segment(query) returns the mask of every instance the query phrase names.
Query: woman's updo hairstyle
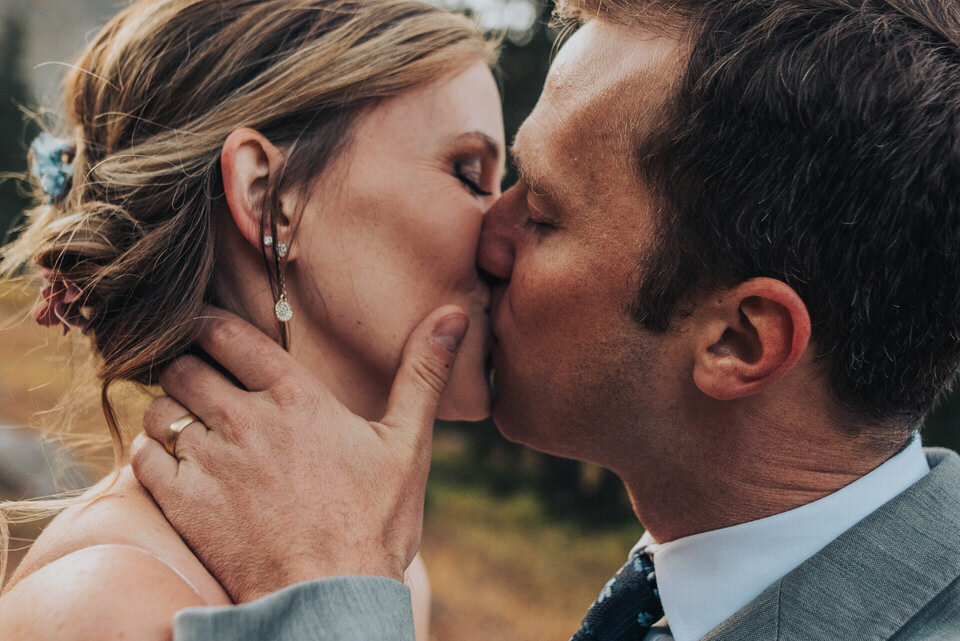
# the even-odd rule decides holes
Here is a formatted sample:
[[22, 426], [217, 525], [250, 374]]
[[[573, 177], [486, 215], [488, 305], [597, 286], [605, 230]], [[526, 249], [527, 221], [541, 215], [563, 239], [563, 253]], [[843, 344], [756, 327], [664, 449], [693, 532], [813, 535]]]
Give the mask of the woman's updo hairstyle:
[[[217, 302], [212, 286], [217, 253], [215, 212], [223, 196], [220, 155], [226, 137], [238, 127], [252, 127], [285, 151], [286, 163], [269, 189], [262, 218], [263, 233], [274, 235], [282, 191], [308, 188], [348, 142], [352, 121], [371, 103], [441, 78], [478, 60], [494, 61], [492, 47], [469, 20], [418, 0], [141, 0], [118, 14], [89, 45], [66, 80], [67, 139], [75, 145], [72, 185], [56, 202], [31, 209], [23, 234], [4, 251], [3, 273], [10, 275], [32, 261], [81, 291], [71, 306], [73, 315], [81, 312], [97, 353], [102, 405], [118, 457], [123, 453], [122, 440], [108, 392], [115, 381], [155, 384], [160, 369], [188, 349], [195, 338], [203, 305]], [[264, 255], [275, 288], [279, 267]]]

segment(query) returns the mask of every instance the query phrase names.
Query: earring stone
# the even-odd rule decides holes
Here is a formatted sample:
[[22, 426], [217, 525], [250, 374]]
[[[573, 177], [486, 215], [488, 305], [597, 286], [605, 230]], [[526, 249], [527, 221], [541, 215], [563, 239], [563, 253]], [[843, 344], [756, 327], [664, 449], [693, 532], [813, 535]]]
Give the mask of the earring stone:
[[280, 322], [287, 323], [292, 319], [293, 313], [292, 308], [286, 298], [285, 293], [275, 305], [275, 315]]
[[288, 247], [286, 243], [281, 241], [277, 243], [277, 255], [281, 258], [285, 258], [288, 253]]
[[273, 244], [273, 237], [270, 235], [265, 235], [262, 242], [264, 247], [271, 247]]

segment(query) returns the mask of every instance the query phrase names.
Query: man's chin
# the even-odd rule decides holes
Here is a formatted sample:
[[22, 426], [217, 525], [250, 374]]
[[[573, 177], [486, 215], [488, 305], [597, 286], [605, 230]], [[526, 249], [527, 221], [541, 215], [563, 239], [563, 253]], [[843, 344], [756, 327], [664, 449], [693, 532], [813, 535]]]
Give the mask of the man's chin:
[[532, 396], [517, 398], [516, 394], [510, 392], [516, 388], [503, 385], [503, 377], [498, 374], [495, 368], [490, 367], [488, 377], [491, 400], [491, 417], [501, 435], [508, 441], [526, 446], [539, 451], [545, 451], [538, 443], [536, 436], [536, 430], [542, 416], [542, 410], [538, 411], [536, 405], [531, 406]]
[[537, 448], [528, 442], [529, 432], [529, 422], [525, 421], [514, 412], [505, 398], [500, 395], [494, 395], [491, 411], [491, 417], [501, 435], [507, 440], [511, 442], [526, 445], [535, 449]]
[[[502, 393], [494, 399], [492, 410], [492, 420], [503, 438], [513, 443], [520, 444], [542, 453], [563, 458], [578, 458], [577, 453], [564, 446], [564, 442], [557, 439], [562, 432], [555, 428], [564, 426], [556, 416], [551, 417], [539, 412], [537, 407], [520, 407], [512, 406], [508, 399]], [[534, 412], [533, 416], [527, 412]]]

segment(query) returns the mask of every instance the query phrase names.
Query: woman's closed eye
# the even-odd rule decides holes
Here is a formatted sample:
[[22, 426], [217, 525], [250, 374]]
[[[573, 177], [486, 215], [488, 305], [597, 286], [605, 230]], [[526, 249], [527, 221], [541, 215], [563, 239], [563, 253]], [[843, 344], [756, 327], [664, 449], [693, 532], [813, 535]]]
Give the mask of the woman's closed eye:
[[474, 159], [458, 160], [454, 162], [454, 175], [460, 182], [477, 196], [491, 196], [493, 192], [485, 190], [480, 186], [483, 179], [483, 161], [479, 158], [472, 158]]

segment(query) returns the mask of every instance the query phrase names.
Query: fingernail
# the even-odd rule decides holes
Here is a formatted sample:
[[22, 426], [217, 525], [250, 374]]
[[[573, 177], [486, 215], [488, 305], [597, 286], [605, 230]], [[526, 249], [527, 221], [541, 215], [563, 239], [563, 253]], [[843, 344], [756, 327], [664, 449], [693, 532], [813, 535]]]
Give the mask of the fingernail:
[[462, 314], [454, 314], [441, 319], [437, 324], [433, 332], [433, 340], [440, 345], [449, 351], [454, 353], [458, 349], [460, 344], [466, 333], [469, 321], [468, 317]]

